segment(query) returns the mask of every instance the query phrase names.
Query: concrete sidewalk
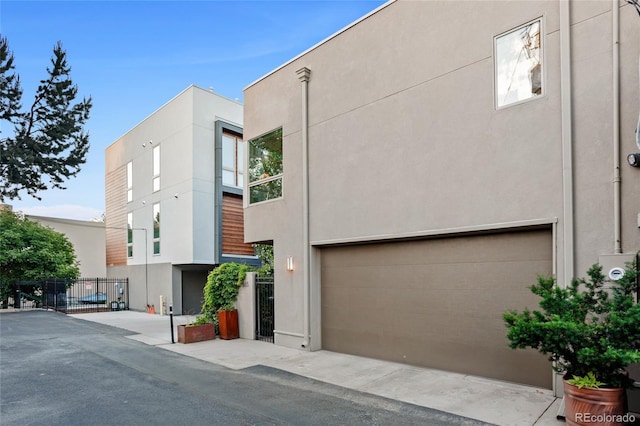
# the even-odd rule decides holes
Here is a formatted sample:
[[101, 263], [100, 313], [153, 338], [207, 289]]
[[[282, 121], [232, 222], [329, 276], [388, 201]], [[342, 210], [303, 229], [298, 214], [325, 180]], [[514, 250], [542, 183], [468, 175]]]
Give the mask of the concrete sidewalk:
[[[554, 397], [550, 390], [520, 385], [472, 376], [417, 367], [326, 351], [308, 352], [253, 340], [241, 339], [227, 341], [219, 339], [185, 345], [179, 343], [171, 344], [170, 322], [169, 317], [131, 311], [116, 311], [103, 313], [73, 314], [72, 317], [125, 329], [133, 333], [129, 338], [167, 350], [221, 365], [236, 370], [258, 365], [268, 366], [339, 386], [451, 413], [499, 425], [565, 425], [555, 418], [561, 401]], [[176, 316], [173, 327], [193, 321], [193, 316]], [[177, 343], [177, 331], [173, 331]]]

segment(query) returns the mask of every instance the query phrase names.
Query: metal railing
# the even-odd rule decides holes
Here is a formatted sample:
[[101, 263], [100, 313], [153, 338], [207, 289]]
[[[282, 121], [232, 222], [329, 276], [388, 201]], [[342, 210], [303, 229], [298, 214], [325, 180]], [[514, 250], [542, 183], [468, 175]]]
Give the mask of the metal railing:
[[3, 284], [4, 293], [9, 295], [2, 302], [3, 307], [12, 307], [20, 310], [37, 308], [50, 309], [66, 313], [78, 313], [129, 309], [129, 297], [128, 278], [81, 278], [79, 279], [50, 279], [38, 281], [18, 281]]

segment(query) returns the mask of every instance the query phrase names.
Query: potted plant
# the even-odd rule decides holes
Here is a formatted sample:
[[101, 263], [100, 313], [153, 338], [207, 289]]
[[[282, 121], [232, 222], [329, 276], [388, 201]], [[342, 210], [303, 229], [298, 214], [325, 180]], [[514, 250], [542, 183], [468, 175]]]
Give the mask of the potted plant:
[[507, 336], [510, 348], [533, 348], [548, 356], [557, 372], [564, 373], [565, 417], [568, 424], [593, 424], [595, 420], [605, 420], [604, 424], [624, 424], [626, 395], [624, 389], [628, 381], [625, 368], [629, 365], [640, 361], [640, 304], [636, 303], [635, 296], [638, 274], [637, 263], [628, 264], [623, 278], [606, 285], [601, 265], [594, 265], [587, 271], [588, 279], [574, 279], [566, 289], [558, 287], [553, 278], [539, 277], [537, 284], [531, 286], [531, 291], [540, 297], [540, 310], [518, 312], [510, 310], [503, 315], [508, 331]]
[[193, 323], [181, 325], [177, 325], [178, 337], [178, 342], [185, 344], [215, 339], [215, 323], [202, 315], [199, 315]]
[[239, 290], [243, 283], [247, 273], [251, 268], [246, 265], [235, 263], [224, 263], [209, 273], [204, 290], [204, 299], [201, 314], [200, 315], [217, 323], [221, 339], [234, 339], [239, 337], [238, 311], [235, 307], [235, 303], [237, 299]]

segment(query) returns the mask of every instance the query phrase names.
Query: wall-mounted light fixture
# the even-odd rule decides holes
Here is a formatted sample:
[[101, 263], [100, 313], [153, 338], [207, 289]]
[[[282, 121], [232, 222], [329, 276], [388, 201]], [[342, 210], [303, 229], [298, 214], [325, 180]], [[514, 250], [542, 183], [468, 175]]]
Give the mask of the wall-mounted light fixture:
[[149, 144], [152, 145], [153, 143], [153, 141], [151, 140], [149, 140]]
[[286, 266], [288, 271], [293, 271], [294, 269], [294, 265], [293, 258], [292, 256], [288, 256], [287, 259], [287, 266]]

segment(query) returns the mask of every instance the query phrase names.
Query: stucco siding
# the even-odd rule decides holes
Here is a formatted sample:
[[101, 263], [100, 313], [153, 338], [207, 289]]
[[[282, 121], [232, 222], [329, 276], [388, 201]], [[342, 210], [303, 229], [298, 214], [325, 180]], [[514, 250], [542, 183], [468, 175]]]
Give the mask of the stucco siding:
[[[625, 156], [636, 151], [635, 133], [640, 105], [638, 62], [640, 55], [640, 27], [634, 7], [621, 0], [612, 11], [612, 2], [598, 1], [393, 1], [245, 88], [244, 140], [250, 140], [281, 126], [283, 135], [283, 197], [245, 206], [245, 238], [247, 242], [274, 241], [276, 344], [315, 350], [323, 347], [322, 286], [326, 282], [320, 253], [349, 244], [383, 244], [410, 239], [467, 236], [481, 231], [504, 232], [535, 226], [550, 227], [550, 260], [540, 272], [556, 275], [561, 286], [569, 283], [572, 276], [583, 276], [589, 266], [604, 259], [610, 264], [623, 262], [640, 249], [640, 169], [627, 166]], [[542, 94], [498, 109], [496, 99], [494, 37], [539, 19], [542, 31]], [[308, 148], [308, 205], [304, 204], [303, 148], [306, 140]], [[620, 181], [615, 176], [614, 141], [618, 127], [620, 139]], [[615, 188], [620, 184], [620, 241], [616, 241]], [[620, 43], [614, 39], [613, 21], [620, 12]], [[311, 74], [308, 82], [300, 79], [296, 71], [305, 69]], [[294, 258], [294, 271], [285, 270], [286, 257]], [[620, 75], [619, 94], [614, 91], [614, 77]], [[619, 48], [619, 67], [613, 53]], [[614, 113], [619, 106], [619, 122]]]
[[29, 215], [29, 219], [51, 228], [60, 233], [64, 234], [74, 247], [74, 251], [80, 267], [80, 276], [86, 278], [101, 278], [106, 276], [106, 269], [105, 260], [106, 256], [105, 223], [84, 221]]
[[[546, 40], [548, 94], [534, 101], [495, 112], [493, 105], [493, 36], [543, 15], [546, 33], [557, 40], [557, 5], [547, 2], [526, 2], [523, 6], [506, 4], [495, 17], [496, 5], [486, 1], [474, 6], [474, 14], [460, 13], [465, 7], [448, 2], [399, 2], [382, 10], [246, 90], [245, 140], [282, 125], [284, 134], [284, 193], [282, 211], [276, 206], [250, 206], [247, 216], [285, 217], [287, 223], [300, 226], [300, 218], [290, 206], [299, 204], [300, 184], [300, 89], [294, 71], [303, 66], [311, 68], [309, 122], [311, 241], [320, 241], [356, 236], [386, 234], [557, 216], [561, 206], [561, 177], [557, 42]], [[247, 239], [263, 237], [264, 230], [249, 227]], [[280, 229], [280, 220], [274, 220], [274, 229]]]
[[[437, 229], [563, 216], [563, 186], [559, 19], [559, 2], [413, 2], [397, 1], [245, 89], [245, 140], [282, 126], [284, 137], [284, 195], [281, 200], [247, 207], [247, 241], [269, 239], [281, 233], [283, 221], [292, 227], [301, 226], [300, 214], [290, 206], [299, 205], [301, 163], [300, 136], [301, 115], [300, 84], [294, 71], [304, 66], [310, 69], [309, 102], [310, 237], [312, 241]], [[572, 73], [575, 215], [577, 271], [583, 271], [602, 253], [612, 252], [613, 196], [611, 2], [571, 2]], [[544, 36], [544, 94], [533, 100], [496, 111], [493, 93], [493, 36], [542, 16]], [[623, 128], [623, 154], [636, 150], [632, 141], [638, 106], [637, 60], [639, 35], [632, 8], [621, 3], [622, 27], [621, 59], [628, 66], [622, 70], [621, 110], [630, 125]], [[636, 170], [623, 166], [625, 252], [638, 247], [637, 214], [640, 210]], [[561, 220], [557, 226], [562, 234], [565, 223]]]

